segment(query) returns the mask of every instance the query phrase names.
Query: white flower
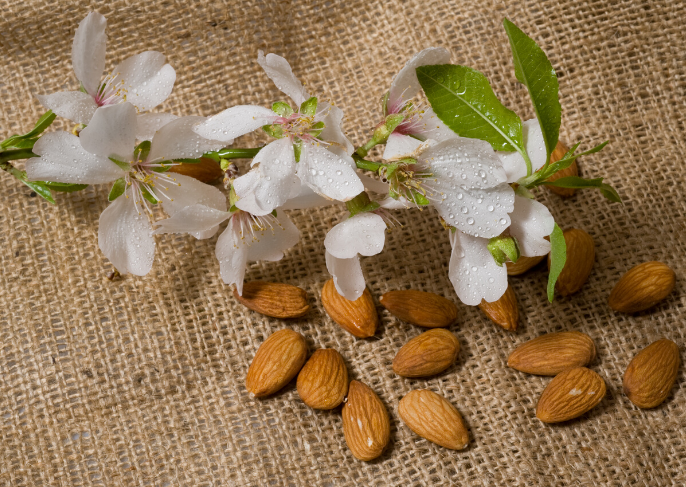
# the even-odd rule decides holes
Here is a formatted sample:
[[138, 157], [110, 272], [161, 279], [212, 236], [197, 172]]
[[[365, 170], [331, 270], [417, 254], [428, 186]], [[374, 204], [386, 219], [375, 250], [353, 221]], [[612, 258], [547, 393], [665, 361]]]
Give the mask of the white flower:
[[233, 213], [199, 204], [187, 207], [167, 219], [156, 222], [157, 228], [154, 234], [169, 233], [214, 234], [222, 221], [229, 220], [228, 225], [216, 242], [215, 254], [219, 262], [221, 276], [226, 284], [235, 284], [238, 294], [242, 295], [244, 277], [248, 261], [256, 261], [260, 260], [277, 261], [283, 257], [283, 251], [295, 245], [299, 240], [299, 231], [284, 212], [278, 211], [277, 216], [271, 215], [257, 216], [241, 210]]
[[365, 290], [365, 283], [358, 255], [372, 256], [382, 252], [385, 241], [385, 232], [387, 225], [382, 216], [374, 213], [367, 212], [358, 214], [336, 225], [327, 233], [324, 243], [326, 250], [325, 254], [327, 269], [333, 277], [335, 286], [339, 294], [350, 300], [357, 300]]
[[[176, 76], [175, 71], [169, 64], [165, 64], [165, 55], [155, 51], [147, 51], [128, 58], [118, 65], [105, 79], [100, 81], [105, 68], [106, 42], [106, 18], [97, 12], [91, 12], [80, 23], [76, 31], [72, 48], [72, 65], [77, 78], [85, 91], [70, 91], [36, 96], [42, 104], [58, 115], [78, 123], [88, 124], [98, 108], [128, 101], [134, 105], [139, 113], [151, 110], [165, 101], [172, 91]], [[176, 116], [168, 114], [149, 114], [141, 115], [138, 125], [140, 130], [139, 139], [151, 138], [153, 133]]]
[[435, 114], [431, 107], [424, 107], [412, 104], [411, 100], [421, 89], [416, 73], [416, 68], [427, 65], [449, 64], [450, 60], [450, 53], [446, 49], [431, 47], [423, 50], [410, 59], [392, 81], [386, 105], [388, 114], [403, 114], [405, 118], [394, 130], [388, 138], [383, 156], [387, 160], [391, 160], [409, 152], [417, 138], [422, 140], [431, 139], [440, 141], [457, 136]]
[[[304, 183], [316, 192], [330, 199], [341, 201], [350, 200], [365, 189], [356, 173], [354, 160], [350, 157], [354, 148], [342, 132], [341, 123], [343, 115], [341, 109], [320, 100], [313, 115], [300, 112], [280, 115], [269, 109], [259, 106], [234, 106], [212, 117], [195, 128], [197, 133], [207, 138], [229, 141], [267, 125], [271, 125], [281, 132], [281, 137], [264, 147], [252, 161], [253, 170], [235, 180], [234, 186], [238, 199], [236, 207], [257, 215], [266, 215], [300, 193], [300, 184]], [[287, 95], [300, 107], [310, 98], [306, 90], [293, 74], [290, 66], [284, 58], [273, 54], [264, 55], [260, 50], [258, 62], [281, 91]], [[301, 150], [298, 163], [295, 158], [294, 144]]]
[[129, 102], [100, 108], [78, 138], [67, 132], [53, 132], [43, 135], [36, 143], [33, 150], [40, 157], [27, 160], [26, 172], [29, 179], [69, 183], [93, 184], [115, 182], [113, 192], [119, 188], [119, 195], [101, 215], [98, 236], [100, 248], [105, 255], [122, 274], [146, 275], [150, 270], [154, 259], [155, 245], [148, 216], [142, 213], [149, 212], [148, 200], [160, 202], [167, 213], [172, 215], [189, 205], [200, 204], [215, 208], [225, 205], [225, 197], [218, 189], [200, 182], [193, 178], [173, 173], [157, 172], [165, 169], [160, 162], [184, 158], [195, 158], [210, 150], [215, 150], [224, 146], [223, 142], [206, 140], [191, 131], [192, 125], [204, 121], [204, 117], [184, 117], [173, 121], [158, 130], [150, 144], [149, 153], [134, 154], [137, 128], [135, 108]]

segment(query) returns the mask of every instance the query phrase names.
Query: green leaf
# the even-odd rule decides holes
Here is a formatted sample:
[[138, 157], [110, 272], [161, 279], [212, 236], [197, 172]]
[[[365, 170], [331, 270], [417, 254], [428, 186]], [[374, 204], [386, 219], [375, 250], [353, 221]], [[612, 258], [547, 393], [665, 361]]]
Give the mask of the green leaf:
[[110, 202], [115, 200], [125, 192], [126, 186], [126, 181], [122, 178], [118, 178], [114, 183], [109, 194], [108, 199]]
[[49, 109], [36, 123], [33, 129], [27, 133], [22, 135], [15, 135], [10, 137], [1, 143], [0, 147], [5, 148], [13, 147], [18, 149], [25, 148], [32, 148], [33, 144], [27, 141], [30, 139], [35, 139], [50, 126], [56, 117], [56, 115]]
[[612, 202], [622, 203], [621, 198], [615, 189], [611, 186], [607, 184], [603, 184], [598, 188], [603, 196]]
[[305, 115], [309, 117], [313, 117], [316, 112], [318, 102], [316, 97], [311, 97], [302, 103], [300, 107], [300, 113]]
[[293, 141], [293, 143], [294, 157], [297, 164], [300, 160], [301, 155], [303, 146], [302, 144], [302, 140], [298, 139]]
[[547, 292], [549, 302], [553, 302], [554, 296], [555, 284], [564, 267], [566, 260], [566, 242], [562, 231], [556, 223], [550, 236], [551, 248], [550, 257], [551, 261], [548, 281]]
[[421, 206], [426, 206], [430, 205], [430, 201], [427, 199], [425, 195], [415, 190], [411, 190], [412, 200], [416, 205]]
[[504, 27], [509, 39], [514, 61], [516, 78], [527, 87], [533, 104], [535, 113], [542, 130], [547, 152], [547, 161], [558, 143], [559, 131], [561, 123], [561, 106], [559, 100], [559, 86], [556, 74], [552, 65], [543, 51], [537, 44], [514, 24], [507, 19], [503, 19]]
[[148, 201], [153, 204], [157, 204], [159, 202], [148, 190], [145, 185], [140, 185], [141, 193], [144, 198]]
[[416, 68], [418, 79], [435, 113], [447, 126], [460, 136], [488, 141], [495, 150], [525, 152], [523, 145], [522, 126], [520, 118], [500, 102], [492, 90], [486, 77], [478, 71], [461, 65], [433, 65]]
[[131, 167], [129, 163], [125, 161], [121, 161], [115, 158], [111, 157], [109, 157], [109, 159], [122, 169], [126, 171], [130, 171]]
[[272, 111], [283, 117], [287, 117], [294, 113], [294, 112], [290, 105], [285, 102], [280, 101], [276, 102], [272, 105]]
[[580, 189], [587, 188], [598, 188], [603, 196], [613, 202], [617, 202], [621, 203], [621, 199], [616, 190], [609, 185], [603, 182], [603, 178], [586, 179], [576, 176], [570, 176], [551, 181], [544, 181], [542, 184], [555, 187]]
[[69, 183], [51, 182], [47, 181], [44, 182], [45, 186], [54, 191], [70, 193], [72, 192], [81, 191], [89, 186], [86, 184], [75, 184]]
[[52, 204], [56, 204], [56, 203], [49, 188], [45, 184], [45, 182], [41, 181], [29, 181], [25, 179], [20, 179], [24, 184], [30, 188], [37, 194]]
[[151, 141], [143, 141], [134, 148], [134, 160], [141, 161], [145, 161], [147, 158], [150, 151], [151, 145]]
[[324, 122], [320, 121], [312, 125], [310, 131], [309, 129], [309, 134], [314, 137], [319, 137], [323, 131], [325, 127], [325, 126]]
[[266, 125], [262, 127], [263, 131], [265, 132], [272, 137], [277, 138], [282, 138], [283, 136], [283, 129], [281, 125], [277, 124], [274, 124], [270, 125]]

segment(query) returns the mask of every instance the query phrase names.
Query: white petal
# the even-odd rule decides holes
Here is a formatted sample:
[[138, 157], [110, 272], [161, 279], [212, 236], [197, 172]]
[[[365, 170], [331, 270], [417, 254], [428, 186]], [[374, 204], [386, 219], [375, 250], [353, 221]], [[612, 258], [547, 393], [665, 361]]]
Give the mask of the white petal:
[[340, 201], [347, 201], [353, 198], [363, 191], [364, 187], [353, 167], [355, 162], [348, 156], [342, 156], [334, 154], [317, 143], [304, 142], [300, 161], [297, 165], [297, 174], [301, 181], [308, 185], [316, 192], [326, 197]]
[[153, 263], [155, 251], [155, 241], [152, 234], [148, 215], [140, 213], [132, 198], [119, 197], [101, 213], [98, 234], [99, 246], [103, 253], [121, 274], [131, 273], [140, 276], [146, 275], [151, 269]]
[[175, 213], [172, 217], [155, 222], [154, 225], [157, 227], [153, 233], [158, 234], [181, 233], [203, 233], [210, 230], [214, 230], [224, 221], [230, 217], [230, 213], [203, 205], [197, 204], [186, 207]]
[[197, 158], [207, 152], [223, 148], [226, 143], [218, 140], [210, 140], [199, 135], [192, 129], [198, 124], [204, 122], [207, 118], [194, 116], [180, 117], [166, 124], [157, 131], [152, 139], [150, 152], [148, 156], [148, 161], [169, 160], [188, 158]]
[[111, 157], [127, 162], [131, 160], [136, 138], [136, 109], [128, 102], [119, 104], [101, 107], [97, 109], [90, 122], [79, 134], [79, 139], [83, 148], [92, 153], [105, 158]]
[[449, 128], [440, 120], [431, 107], [426, 107], [419, 116], [421, 122], [418, 127], [419, 127], [413, 135], [416, 135], [426, 139], [432, 139], [438, 142], [457, 137], [459, 136]]
[[[319, 137], [320, 139], [331, 143], [328, 150], [333, 151], [338, 148], [341, 154], [351, 155], [354, 151], [354, 147], [342, 130], [343, 111], [337, 107], [324, 102], [319, 102], [317, 111], [325, 116], [320, 120], [324, 122], [325, 126]], [[319, 117], [314, 118], [318, 121]]]
[[400, 159], [406, 157], [411, 157], [422, 144], [422, 141], [421, 141], [409, 136], [393, 132], [388, 138], [383, 155], [383, 159], [388, 160]]
[[376, 255], [382, 251], [385, 241], [386, 224], [380, 216], [373, 213], [360, 213], [336, 225], [327, 233], [324, 243], [326, 250], [334, 256], [341, 259], [349, 259], [358, 254], [366, 256]]
[[137, 132], [136, 137], [138, 141], [152, 140], [156, 132], [169, 123], [179, 118], [178, 116], [168, 113], [156, 112], [158, 113], [145, 113], [137, 115]]
[[171, 93], [175, 82], [176, 76], [175, 70], [169, 64], [165, 64], [165, 56], [161, 53], [154, 51], [147, 51], [128, 58], [118, 65], [111, 73], [112, 85], [125, 96], [124, 100], [130, 102], [141, 112], [151, 110], [166, 100]]
[[391, 210], [400, 209], [406, 209], [415, 206], [415, 205], [403, 197], [402, 196], [397, 199], [392, 198], [388, 197], [381, 201], [379, 203], [382, 208]]
[[72, 46], [72, 60], [73, 68], [77, 78], [83, 85], [90, 95], [96, 95], [105, 66], [106, 45], [107, 37], [105, 31], [107, 22], [104, 16], [96, 12], [92, 12], [78, 24]]
[[264, 56], [263, 51], [258, 51], [258, 57], [257, 61], [277, 87], [281, 91], [288, 96], [299, 106], [310, 97], [300, 82], [293, 74], [292, 70], [288, 62], [282, 57], [271, 53]]
[[164, 210], [171, 216], [188, 206], [199, 204], [225, 212], [227, 209], [226, 196], [217, 188], [201, 182], [194, 178], [187, 176], [178, 174], [166, 173], [164, 174], [174, 179], [173, 183], [160, 180], [156, 181], [154, 189], [156, 193], [162, 193], [161, 200]]
[[77, 123], [88, 124], [92, 117], [98, 107], [91, 95], [78, 91], [70, 92], [59, 92], [47, 95], [36, 95], [36, 97], [44, 107], [51, 110], [57, 115]]
[[58, 131], [45, 133], [34, 145], [33, 152], [41, 157], [28, 159], [25, 165], [27, 176], [30, 180], [44, 180], [56, 182], [86, 184], [97, 184], [111, 182], [123, 176], [127, 173], [110, 160], [90, 153], [83, 149], [80, 144], [79, 138], [68, 132]]
[[271, 124], [278, 120], [279, 116], [270, 109], [258, 106], [244, 105], [239, 105], [227, 109], [213, 116], [207, 118], [206, 121], [198, 125], [193, 130], [204, 138], [220, 140], [230, 144], [234, 138], [244, 135], [260, 128], [265, 125]]
[[257, 239], [248, 242], [248, 261], [264, 260], [269, 261], [277, 261], [283, 258], [283, 251], [288, 249], [297, 244], [300, 238], [300, 233], [297, 228], [283, 211], [278, 211], [277, 216], [278, 224], [271, 229], [267, 229], [259, 235]]
[[[527, 154], [531, 160], [533, 173], [541, 168], [546, 162], [546, 150], [542, 132], [538, 121], [536, 118], [523, 122], [523, 139]], [[507, 182], [514, 182], [527, 175], [526, 164], [522, 156], [517, 152], [502, 152], [497, 152], [507, 174]]]
[[242, 295], [243, 284], [248, 256], [248, 248], [234, 230], [230, 221], [226, 229], [220, 236], [217, 241], [215, 249], [215, 254], [219, 262], [221, 275], [224, 282], [228, 284], [236, 284], [238, 294]]
[[422, 50], [409, 60], [392, 81], [388, 102], [389, 106], [398, 109], [402, 107], [404, 101], [409, 100], [417, 94], [421, 88], [416, 73], [416, 68], [422, 66], [427, 65], [448, 64], [450, 61], [450, 53], [444, 48], [437, 48], [433, 47]]
[[[255, 180], [252, 175], [249, 188], [236, 180], [235, 191], [239, 199], [235, 204], [239, 208], [257, 215], [266, 215], [285, 203], [293, 192], [299, 188], [299, 183], [296, 173], [296, 166], [292, 143], [290, 139], [286, 137], [272, 142], [260, 150], [253, 160], [252, 165], [260, 165], [251, 171], [260, 176]], [[244, 207], [242, 202], [245, 198], [247, 202], [255, 202], [260, 211], [256, 213], [252, 204], [248, 207]], [[246, 198], [250, 192], [254, 195], [254, 200]]]
[[487, 248], [488, 239], [472, 237], [459, 231], [450, 233], [450, 240], [453, 247], [449, 265], [449, 277], [460, 300], [467, 305], [477, 305], [484, 299], [488, 302], [496, 301], [504, 294], [508, 287], [506, 266], [498, 266]]
[[520, 249], [522, 255], [529, 257], [540, 256], [545, 255], [550, 252], [551, 247], [549, 242], [543, 238], [552, 234], [555, 222], [553, 217], [550, 213], [546, 206], [534, 200], [519, 196], [515, 196], [514, 209], [510, 216], [512, 220], [510, 228], [510, 234], [517, 239]]
[[389, 190], [389, 185], [383, 182], [376, 178], [368, 176], [364, 174], [358, 174], [358, 176], [362, 182], [364, 186], [365, 190], [374, 192], [380, 194], [387, 194]]
[[301, 209], [312, 208], [331, 205], [332, 202], [316, 193], [307, 185], [301, 185], [297, 194], [292, 196], [286, 203], [280, 207], [280, 210]]
[[365, 287], [365, 282], [358, 255], [348, 259], [340, 259], [333, 256], [327, 251], [325, 254], [327, 269], [333, 278], [335, 287], [339, 294], [349, 300], [356, 300], [363, 294]]

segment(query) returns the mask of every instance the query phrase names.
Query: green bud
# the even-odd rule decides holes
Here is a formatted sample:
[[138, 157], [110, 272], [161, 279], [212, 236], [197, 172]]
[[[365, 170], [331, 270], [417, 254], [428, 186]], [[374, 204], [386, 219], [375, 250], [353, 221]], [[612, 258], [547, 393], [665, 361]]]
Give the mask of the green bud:
[[513, 262], [515, 262], [519, 259], [520, 255], [519, 247], [515, 238], [508, 236], [498, 236], [490, 239], [487, 247], [497, 264], [502, 267], [502, 266], [508, 259]]
[[316, 112], [318, 101], [316, 97], [312, 97], [303, 102], [300, 108], [300, 113], [305, 115], [309, 117], [313, 117]]
[[283, 130], [282, 126], [277, 124], [272, 124], [274, 125], [266, 125], [261, 128], [270, 136], [278, 139], [283, 137]]
[[226, 172], [229, 167], [231, 163], [231, 160], [229, 159], [220, 158], [220, 167], [222, 170], [222, 171]]
[[283, 117], [287, 117], [294, 113], [293, 109], [291, 107], [288, 103], [281, 101], [275, 102], [272, 106], [272, 111]]
[[404, 119], [404, 115], [400, 114], [393, 114], [387, 116], [385, 120], [384, 124], [378, 126], [374, 131], [372, 141], [377, 144], [385, 143], [390, 135], [393, 131]]

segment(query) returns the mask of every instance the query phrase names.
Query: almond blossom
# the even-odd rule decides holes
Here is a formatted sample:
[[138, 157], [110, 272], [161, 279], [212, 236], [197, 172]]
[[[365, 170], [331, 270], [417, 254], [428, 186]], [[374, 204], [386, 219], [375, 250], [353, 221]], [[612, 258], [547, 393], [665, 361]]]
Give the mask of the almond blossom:
[[[76, 30], [72, 47], [72, 63], [74, 72], [82, 87], [81, 91], [70, 91], [36, 96], [42, 105], [60, 116], [81, 124], [88, 124], [98, 108], [128, 101], [134, 105], [139, 113], [149, 111], [164, 102], [172, 91], [176, 77], [175, 71], [169, 64], [165, 64], [165, 55], [155, 51], [148, 51], [129, 57], [113, 69], [111, 73], [102, 79], [105, 66], [106, 45], [107, 37], [105, 31], [107, 22], [104, 16], [96, 12], [91, 12], [80, 23]], [[159, 113], [140, 114], [138, 121], [139, 139], [149, 140], [156, 130], [177, 117], [171, 114]]]
[[290, 66], [285, 59], [274, 54], [264, 55], [259, 51], [258, 62], [279, 89], [297, 104], [298, 111], [283, 102], [274, 104], [273, 110], [259, 106], [234, 106], [209, 118], [194, 129], [200, 136], [229, 142], [239, 136], [264, 127], [277, 139], [264, 147], [252, 161], [252, 170], [234, 181], [234, 188], [238, 199], [235, 206], [256, 215], [265, 215], [284, 204], [288, 200], [301, 192], [301, 184], [307, 185], [315, 192], [329, 199], [341, 201], [348, 201], [363, 191], [364, 187], [355, 170], [355, 164], [351, 156], [354, 148], [342, 132], [341, 125], [343, 114], [339, 108], [310, 96], [300, 82], [293, 74]]
[[145, 275], [150, 271], [154, 258], [155, 244], [149, 219], [152, 204], [160, 203], [170, 216], [192, 204], [201, 204], [213, 208], [221, 208], [225, 203], [225, 197], [218, 189], [187, 176], [165, 172], [173, 159], [195, 158], [210, 150], [215, 150], [223, 146], [223, 142], [206, 140], [190, 130], [193, 125], [204, 121], [204, 117], [182, 117], [167, 124], [154, 134], [152, 141], [136, 146], [137, 121], [136, 108], [130, 102], [104, 107], [96, 111], [87, 127], [78, 136], [62, 131], [47, 133], [34, 144], [33, 152], [41, 157], [29, 159], [25, 165], [28, 179], [81, 184], [94, 184], [114, 182], [110, 196], [111, 203], [101, 215], [98, 236], [100, 249], [121, 274]]

